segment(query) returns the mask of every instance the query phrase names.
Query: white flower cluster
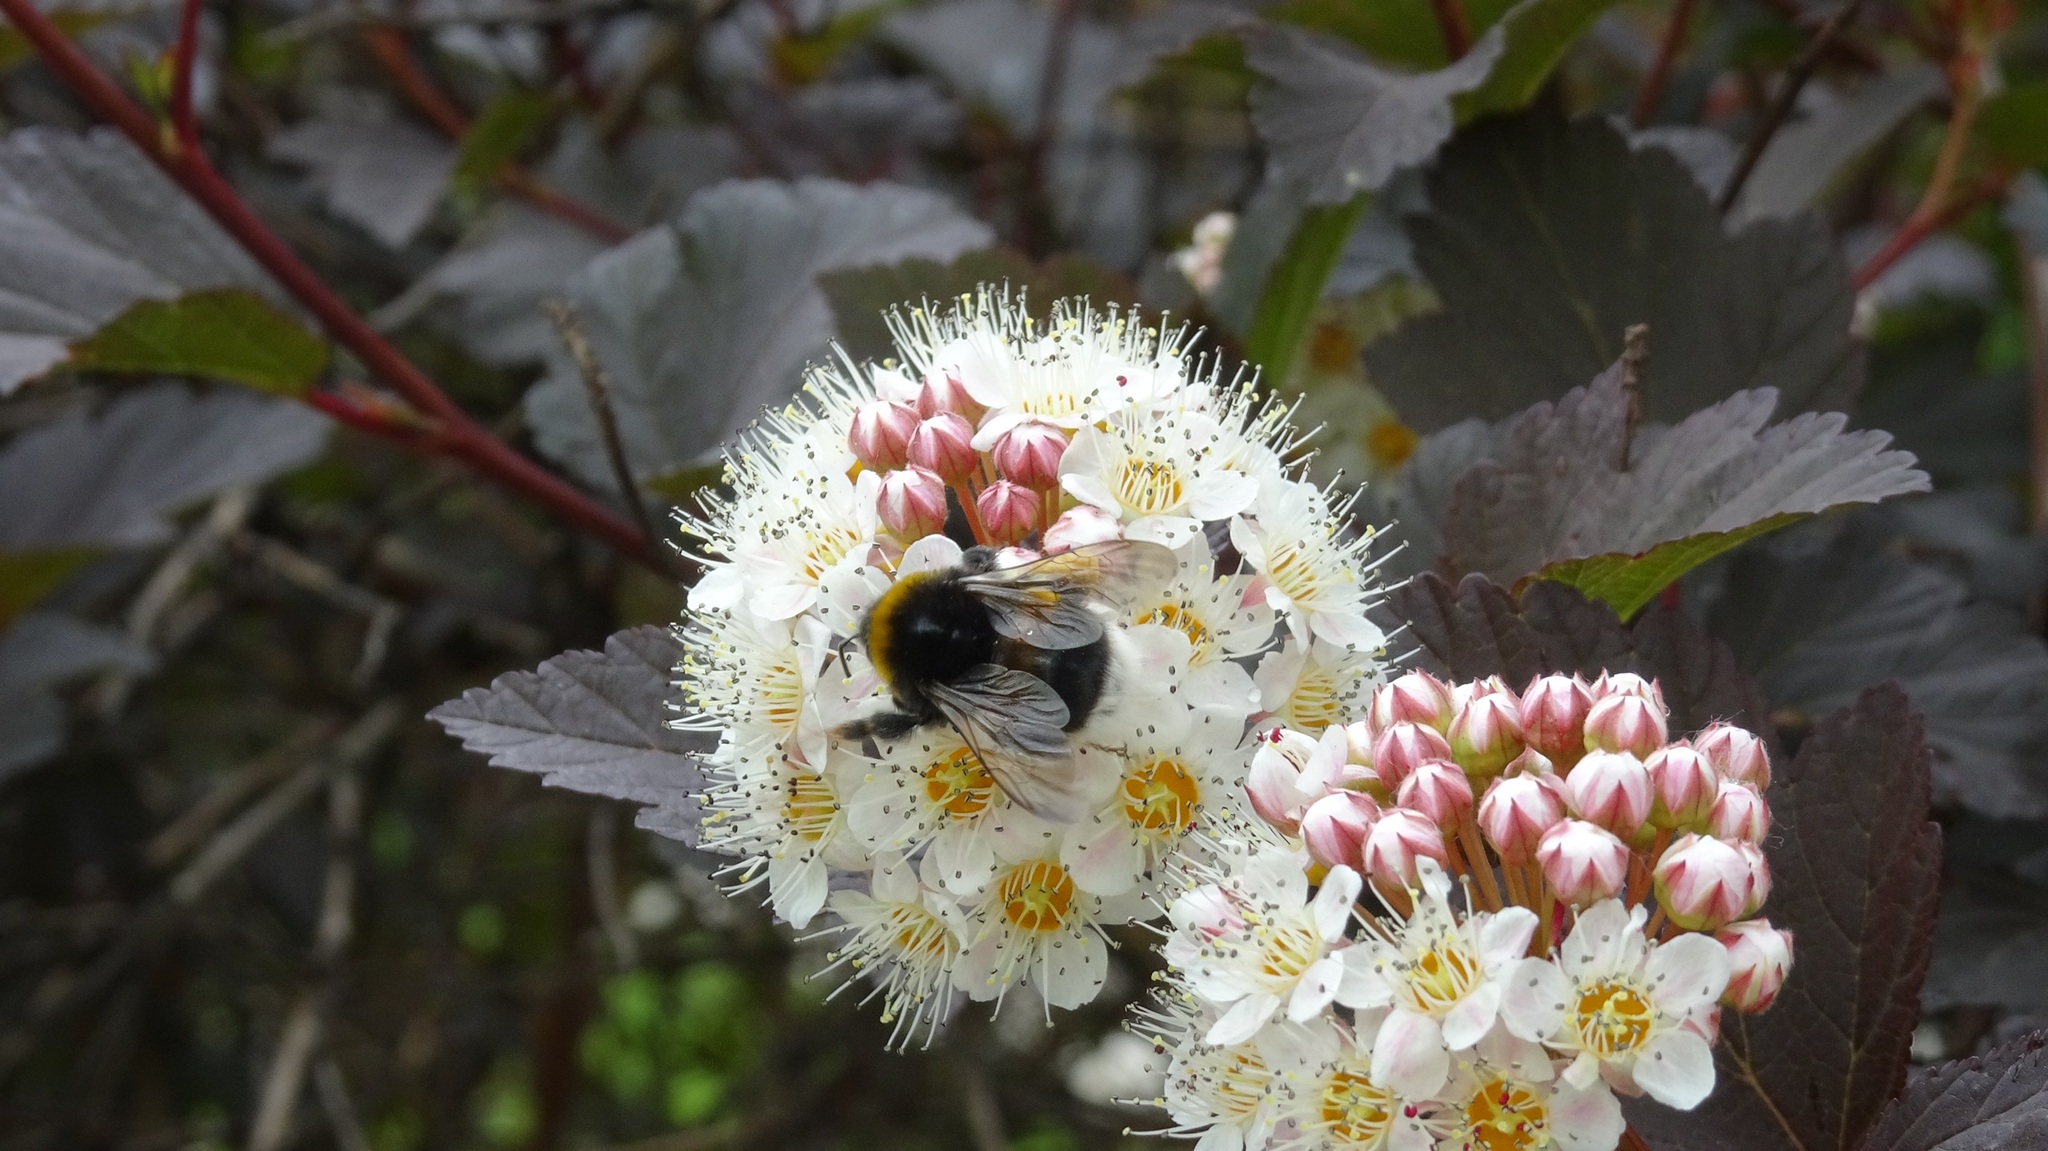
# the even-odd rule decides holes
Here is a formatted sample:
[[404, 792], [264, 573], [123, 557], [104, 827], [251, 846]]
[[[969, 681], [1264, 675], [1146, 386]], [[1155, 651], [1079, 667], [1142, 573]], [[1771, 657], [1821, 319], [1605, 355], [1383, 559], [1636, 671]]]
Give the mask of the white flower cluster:
[[1280, 729], [1264, 736], [1248, 789], [1253, 817], [1211, 830], [1206, 858], [1189, 862], [1190, 888], [1171, 906], [1167, 987], [1133, 1028], [1173, 1055], [1163, 1099], [1176, 1135], [1199, 1136], [1198, 1151], [1543, 1151], [1612, 1151], [1625, 1132], [1617, 1092], [1689, 1110], [1712, 1091], [1720, 1009], [1766, 1010], [1791, 966], [1791, 935], [1754, 916], [1769, 892], [1768, 870], [1754, 847], [1768, 825], [1768, 762], [1757, 737], [1723, 724], [1669, 744], [1661, 693], [1635, 676], [1541, 677], [1519, 696], [1494, 680], [1454, 686], [1411, 672], [1376, 691], [1365, 719], [1315, 738]]
[[[1039, 324], [1005, 293], [981, 292], [944, 311], [918, 310], [892, 317], [900, 361], [813, 369], [804, 402], [764, 418], [727, 458], [726, 489], [685, 525], [701, 540], [707, 572], [690, 596], [682, 683], [692, 724], [720, 735], [708, 765], [702, 847], [739, 857], [726, 871], [738, 891], [764, 885], [777, 916], [800, 928], [835, 913], [838, 963], [870, 976], [902, 1042], [929, 1032], [958, 996], [987, 1001], [1027, 983], [1051, 1006], [1074, 1007], [1095, 997], [1107, 966], [1105, 926], [1151, 916], [1183, 885], [1164, 868], [1205, 820], [1241, 802], [1259, 723], [1338, 724], [1359, 715], [1376, 681], [1384, 639], [1365, 616], [1375, 596], [1363, 557], [1370, 540], [1345, 533], [1343, 511], [1286, 460], [1299, 444], [1285, 411], [1188, 360], [1177, 334], [1067, 301]], [[1091, 603], [1114, 643], [1109, 687], [1069, 749], [1079, 819], [1047, 818], [1009, 792], [964, 733], [942, 719], [884, 737], [858, 723], [899, 704], [860, 642], [870, 609], [900, 581], [955, 569], [970, 545], [998, 549], [999, 568], [1119, 539], [1171, 548], [1178, 572], [1120, 612]]]

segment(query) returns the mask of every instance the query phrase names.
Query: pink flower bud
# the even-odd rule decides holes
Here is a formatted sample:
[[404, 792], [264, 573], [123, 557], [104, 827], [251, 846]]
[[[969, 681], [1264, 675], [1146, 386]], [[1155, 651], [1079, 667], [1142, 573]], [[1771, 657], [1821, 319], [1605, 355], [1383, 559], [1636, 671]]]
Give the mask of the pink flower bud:
[[1761, 739], [1747, 730], [1727, 724], [1716, 723], [1709, 726], [1689, 742], [1716, 770], [1722, 778], [1746, 784], [1760, 793], [1768, 790], [1771, 780], [1771, 769], [1767, 752]]
[[1055, 425], [1030, 419], [1012, 428], [996, 441], [991, 454], [1001, 474], [1011, 481], [1036, 491], [1050, 490], [1058, 485], [1060, 460], [1068, 445], [1066, 433]]
[[964, 418], [951, 412], [942, 412], [923, 421], [912, 433], [908, 445], [908, 461], [936, 474], [949, 483], [960, 482], [976, 472], [980, 463], [980, 455], [972, 448], [973, 426]]
[[1757, 844], [1737, 840], [1733, 845], [1743, 857], [1749, 869], [1749, 882], [1744, 915], [1756, 915], [1768, 900], [1772, 887], [1772, 877], [1766, 856]]
[[1335, 791], [1317, 800], [1306, 809], [1300, 820], [1300, 833], [1312, 858], [1324, 867], [1346, 866], [1363, 871], [1364, 845], [1379, 815], [1379, 807], [1370, 797], [1352, 791]]
[[1603, 673], [1589, 689], [1594, 702], [1615, 695], [1633, 696], [1654, 704], [1658, 712], [1665, 710], [1660, 686], [1653, 680], [1648, 680], [1634, 673]]
[[1721, 782], [1710, 764], [1689, 746], [1681, 743], [1658, 749], [1643, 762], [1650, 779], [1652, 802], [1650, 822], [1658, 828], [1695, 831], [1704, 830]]
[[1506, 776], [1530, 775], [1548, 777], [1556, 777], [1562, 782], [1551, 760], [1533, 747], [1528, 747], [1506, 766], [1502, 774]]
[[906, 404], [889, 401], [875, 401], [864, 406], [854, 414], [848, 433], [848, 444], [857, 459], [870, 470], [884, 472], [902, 468], [908, 461], [909, 442], [920, 421], [915, 409]]
[[1366, 871], [1375, 881], [1410, 889], [1417, 883], [1417, 860], [1425, 856], [1447, 866], [1448, 858], [1442, 833], [1436, 824], [1419, 812], [1403, 808], [1393, 808], [1383, 812], [1374, 825], [1366, 841], [1363, 856]]
[[1121, 538], [1122, 530], [1118, 518], [1091, 505], [1083, 504], [1068, 510], [1046, 529], [1042, 541], [1048, 554], [1060, 552], [1073, 548]]
[[1646, 757], [1665, 744], [1668, 738], [1666, 718], [1661, 708], [1642, 696], [1633, 694], [1611, 694], [1594, 702], [1588, 712], [1584, 733], [1585, 751], [1629, 752], [1639, 758]]
[[1689, 833], [1669, 846], [1653, 870], [1656, 896], [1669, 919], [1689, 931], [1715, 930], [1746, 915], [1752, 884], [1751, 864], [1736, 847], [1714, 838]]
[[1289, 835], [1298, 833], [1305, 806], [1322, 795], [1320, 791], [1310, 795], [1303, 785], [1302, 768], [1317, 750], [1318, 742], [1304, 734], [1284, 729], [1276, 729], [1259, 737], [1247, 778], [1247, 792], [1254, 811], [1268, 824]]
[[1762, 797], [1743, 784], [1725, 779], [1719, 781], [1715, 799], [1709, 811], [1707, 829], [1713, 836], [1724, 840], [1760, 843], [1770, 827], [1770, 814], [1768, 805]]
[[1626, 878], [1630, 856], [1629, 847], [1608, 830], [1582, 820], [1566, 819], [1556, 824], [1543, 835], [1536, 850], [1536, 858], [1545, 876], [1560, 899], [1580, 907], [1618, 895]]
[[1566, 807], [1562, 784], [1555, 776], [1524, 773], [1505, 776], [1492, 782], [1478, 804], [1477, 817], [1479, 826], [1504, 863], [1525, 864], [1533, 859], [1544, 834], [1566, 818]]
[[957, 373], [935, 371], [926, 374], [917, 398], [917, 408], [921, 416], [929, 418], [943, 412], [957, 414], [972, 422], [978, 421], [986, 409], [972, 397]]
[[1565, 778], [1565, 787], [1570, 807], [1574, 815], [1604, 828], [1625, 839], [1633, 838], [1644, 826], [1652, 806], [1649, 776], [1640, 760], [1627, 752], [1591, 752], [1584, 756]]
[[1754, 1014], [1768, 1009], [1783, 985], [1793, 961], [1794, 941], [1793, 933], [1772, 927], [1767, 920], [1757, 919], [1731, 923], [1716, 933], [1716, 938], [1727, 948], [1731, 970], [1729, 981], [1721, 999], [1722, 1003], [1740, 1012]]
[[998, 569], [1021, 567], [1043, 558], [1043, 553], [1031, 549], [1018, 546], [1007, 546], [998, 550], [994, 559], [994, 566]]
[[1485, 779], [1499, 774], [1524, 750], [1524, 738], [1517, 696], [1502, 689], [1473, 695], [1458, 708], [1446, 733], [1456, 762], [1475, 779]]
[[1375, 737], [1397, 723], [1410, 722], [1443, 731], [1451, 721], [1455, 710], [1451, 688], [1424, 671], [1410, 671], [1375, 691], [1366, 722]]
[[1415, 722], [1399, 721], [1386, 728], [1375, 742], [1372, 754], [1372, 764], [1381, 783], [1395, 789], [1422, 762], [1435, 759], [1448, 760], [1452, 758], [1451, 746], [1436, 729]]
[[1399, 807], [1424, 814], [1439, 828], [1447, 832], [1454, 831], [1467, 813], [1473, 811], [1474, 801], [1470, 784], [1459, 764], [1439, 759], [1422, 762], [1403, 779], [1398, 788], [1397, 799]]
[[915, 467], [890, 472], [881, 480], [877, 497], [878, 515], [884, 526], [901, 541], [908, 542], [943, 531], [948, 509], [946, 484], [932, 473]]
[[1584, 726], [1592, 701], [1589, 687], [1577, 676], [1551, 675], [1535, 679], [1522, 694], [1520, 712], [1525, 742], [1562, 766], [1569, 767], [1585, 751]]
[[990, 542], [1013, 544], [1039, 528], [1043, 498], [1041, 494], [1007, 480], [998, 480], [982, 489], [976, 501], [981, 523]]
[[1362, 720], [1346, 725], [1348, 762], [1370, 766], [1372, 762], [1372, 750], [1375, 734], [1367, 722]]

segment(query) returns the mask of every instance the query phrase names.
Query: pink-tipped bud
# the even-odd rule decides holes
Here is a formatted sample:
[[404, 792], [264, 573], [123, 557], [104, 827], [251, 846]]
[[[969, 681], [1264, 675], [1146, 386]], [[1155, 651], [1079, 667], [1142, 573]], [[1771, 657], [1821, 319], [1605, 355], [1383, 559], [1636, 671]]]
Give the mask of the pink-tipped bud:
[[1093, 506], [1084, 504], [1068, 510], [1046, 529], [1042, 541], [1048, 555], [1091, 544], [1105, 542], [1121, 538], [1122, 528], [1116, 517]]
[[931, 472], [914, 467], [889, 472], [882, 479], [877, 494], [877, 511], [882, 524], [899, 540], [908, 543], [926, 536], [943, 532], [948, 509], [947, 488], [943, 480]]
[[920, 422], [917, 411], [907, 404], [889, 401], [874, 401], [855, 412], [848, 433], [848, 444], [857, 459], [871, 471], [884, 472], [902, 468], [909, 460], [909, 443]]
[[1767, 752], [1761, 739], [1745, 729], [1717, 722], [1709, 726], [1690, 741], [1695, 749], [1712, 764], [1721, 777], [1747, 785], [1760, 793], [1768, 790], [1771, 782], [1771, 768]]
[[972, 422], [977, 422], [987, 409], [974, 399], [958, 374], [950, 371], [934, 371], [927, 373], [917, 399], [917, 408], [920, 415], [929, 418], [943, 412], [957, 414]]
[[1363, 871], [1364, 845], [1380, 813], [1379, 807], [1370, 797], [1352, 791], [1335, 791], [1317, 800], [1306, 809], [1300, 820], [1300, 834], [1312, 858], [1325, 867], [1346, 866]]
[[1318, 741], [1298, 732], [1276, 729], [1259, 737], [1248, 774], [1246, 788], [1253, 809], [1266, 823], [1289, 835], [1297, 834], [1305, 807], [1321, 795], [1320, 791], [1310, 794], [1303, 784], [1302, 768], [1317, 751]]
[[1710, 764], [1692, 748], [1682, 743], [1658, 749], [1643, 762], [1651, 784], [1652, 808], [1649, 821], [1658, 828], [1692, 831], [1704, 830], [1721, 781]]
[[1627, 752], [1591, 752], [1584, 756], [1565, 778], [1565, 787], [1571, 812], [1578, 818], [1598, 825], [1624, 839], [1634, 838], [1645, 824], [1652, 806], [1649, 776], [1641, 761]]
[[1772, 889], [1772, 877], [1767, 858], [1758, 844], [1738, 841], [1733, 845], [1743, 857], [1748, 867], [1749, 884], [1745, 904], [1744, 916], [1756, 915], [1767, 902]]
[[1594, 701], [1617, 695], [1633, 696], [1654, 704], [1659, 711], [1665, 710], [1660, 685], [1654, 680], [1648, 680], [1634, 673], [1603, 673], [1589, 689]]
[[1430, 760], [1448, 760], [1452, 758], [1452, 748], [1446, 739], [1435, 729], [1415, 722], [1400, 721], [1392, 724], [1383, 730], [1373, 747], [1371, 761], [1379, 780], [1388, 788], [1396, 788], [1421, 763]]
[[1448, 832], [1454, 831], [1475, 805], [1469, 781], [1459, 764], [1440, 759], [1422, 762], [1400, 782], [1396, 800], [1401, 808], [1418, 812], [1429, 818], [1438, 828]]
[[1530, 775], [1548, 777], [1556, 777], [1561, 780], [1552, 761], [1546, 756], [1532, 747], [1528, 747], [1506, 766], [1502, 774], [1506, 776]]
[[1030, 419], [1010, 429], [997, 440], [991, 452], [992, 457], [1002, 475], [1013, 482], [1036, 491], [1046, 491], [1058, 486], [1060, 460], [1068, 445], [1067, 434], [1055, 425]]
[[1447, 866], [1448, 857], [1443, 836], [1437, 825], [1421, 813], [1405, 808], [1394, 808], [1382, 812], [1367, 838], [1363, 856], [1366, 871], [1372, 879], [1391, 886], [1413, 888], [1418, 881], [1417, 860], [1425, 856]]
[[1626, 878], [1630, 855], [1628, 846], [1604, 828], [1582, 820], [1567, 819], [1557, 824], [1544, 834], [1536, 850], [1536, 858], [1546, 878], [1561, 900], [1581, 907], [1619, 894]]
[[1794, 942], [1793, 933], [1772, 927], [1767, 920], [1758, 919], [1731, 923], [1715, 934], [1727, 951], [1730, 963], [1730, 977], [1720, 1002], [1739, 1012], [1754, 1014], [1768, 1009], [1783, 986], [1793, 961]]
[[1520, 712], [1525, 742], [1566, 769], [1585, 752], [1584, 725], [1593, 701], [1588, 686], [1577, 676], [1551, 675], [1535, 679], [1522, 694]]
[[1007, 480], [998, 480], [982, 489], [976, 500], [978, 512], [985, 532], [991, 543], [1014, 544], [1039, 528], [1043, 498], [1040, 493]]
[[1748, 901], [1752, 887], [1752, 869], [1749, 861], [1737, 847], [1711, 837], [1689, 834], [1672, 843], [1655, 866], [1653, 873], [1657, 900], [1671, 921], [1688, 930], [1713, 931], [1748, 914]]
[[1588, 713], [1583, 736], [1585, 751], [1627, 752], [1644, 759], [1664, 745], [1668, 738], [1666, 717], [1662, 708], [1641, 695], [1616, 693], [1595, 700]]
[[1347, 760], [1352, 763], [1369, 766], [1373, 764], [1372, 752], [1375, 734], [1368, 722], [1362, 720], [1346, 725], [1347, 749]]
[[950, 412], [942, 412], [923, 421], [912, 433], [908, 445], [908, 461], [936, 474], [949, 483], [959, 483], [979, 470], [980, 457], [971, 444], [975, 428], [964, 417]]
[[1474, 779], [1486, 779], [1500, 774], [1524, 749], [1525, 744], [1518, 697], [1504, 689], [1473, 693], [1457, 710], [1446, 734], [1456, 761]]
[[1447, 728], [1455, 712], [1452, 688], [1424, 671], [1410, 671], [1375, 691], [1366, 721], [1375, 737], [1397, 723], [1414, 723], [1442, 732]]
[[1715, 799], [1709, 811], [1707, 830], [1714, 836], [1723, 840], [1760, 843], [1770, 829], [1770, 814], [1767, 802], [1754, 791], [1740, 783], [1724, 779], [1719, 781]]
[[1492, 782], [1477, 806], [1478, 825], [1505, 864], [1526, 864], [1532, 860], [1544, 835], [1567, 817], [1562, 782], [1552, 775], [1525, 773], [1505, 776]]

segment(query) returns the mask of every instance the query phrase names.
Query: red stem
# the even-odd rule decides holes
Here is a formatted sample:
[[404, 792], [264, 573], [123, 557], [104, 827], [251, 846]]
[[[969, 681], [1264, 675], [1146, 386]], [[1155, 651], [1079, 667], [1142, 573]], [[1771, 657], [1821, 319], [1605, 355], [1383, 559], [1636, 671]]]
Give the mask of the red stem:
[[170, 99], [170, 118], [180, 146], [195, 150], [201, 145], [193, 107], [192, 84], [198, 47], [200, 22], [203, 0], [183, 0], [178, 37], [173, 48], [173, 72]]
[[[384, 337], [359, 316], [254, 213], [197, 147], [165, 148], [156, 122], [103, 73], [29, 0], [0, 0], [0, 10], [35, 48], [48, 67], [99, 117], [118, 129], [205, 210], [314, 317], [332, 339], [350, 349], [370, 371], [442, 428], [434, 450], [461, 460], [493, 480], [544, 505], [577, 528], [658, 571], [662, 570], [650, 541], [637, 528], [594, 499], [511, 448], [473, 420]], [[308, 398], [308, 402], [328, 411], [327, 403]]]
[[2004, 195], [2006, 181], [2001, 179], [1987, 181], [1968, 193], [1955, 198], [1939, 211], [1924, 214], [1916, 213], [1874, 254], [1854, 273], [1853, 284], [1857, 292], [1865, 289], [1928, 236], [1952, 226], [1978, 207]]
[[1668, 84], [1679, 52], [1682, 47], [1698, 0], [1677, 0], [1656, 57], [1644, 80], [1631, 114], [1631, 120], [1636, 128], [1645, 128], [1652, 122]]
[[1460, 0], [1431, 0], [1431, 5], [1449, 59], [1454, 62], [1468, 53], [1472, 43], [1470, 24]]

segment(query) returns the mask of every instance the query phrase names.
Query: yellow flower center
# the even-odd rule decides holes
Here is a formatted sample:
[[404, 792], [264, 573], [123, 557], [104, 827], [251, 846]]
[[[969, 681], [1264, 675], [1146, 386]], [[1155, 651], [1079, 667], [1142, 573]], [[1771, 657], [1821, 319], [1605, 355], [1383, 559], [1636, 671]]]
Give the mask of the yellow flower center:
[[1008, 872], [998, 885], [997, 898], [1008, 921], [1021, 930], [1033, 932], [1050, 932], [1061, 928], [1070, 912], [1075, 895], [1075, 888], [1066, 870], [1056, 863], [1040, 860], [1021, 865]]
[[1241, 1120], [1252, 1116], [1264, 1101], [1270, 1078], [1269, 1070], [1255, 1050], [1240, 1047], [1218, 1074], [1213, 1095], [1222, 1117]]
[[1481, 1087], [1464, 1108], [1465, 1129], [1463, 1146], [1474, 1151], [1535, 1151], [1548, 1145], [1547, 1117], [1542, 1098], [1526, 1083], [1497, 1078]]
[[1139, 516], [1166, 514], [1182, 506], [1187, 498], [1185, 485], [1175, 464], [1170, 461], [1132, 455], [1125, 458], [1118, 470], [1113, 484], [1116, 497], [1123, 506]]
[[968, 817], [984, 811], [991, 803], [995, 783], [993, 777], [971, 750], [963, 746], [928, 766], [924, 773], [926, 794], [929, 800], [953, 817]]
[[1199, 796], [1199, 786], [1183, 764], [1174, 759], [1162, 758], [1142, 765], [1126, 776], [1122, 787], [1124, 811], [1134, 825], [1143, 831], [1176, 835], [1192, 825]]
[[1639, 988], [1631, 982], [1612, 981], [1600, 983], [1581, 989], [1573, 1020], [1573, 1025], [1582, 1048], [1605, 1060], [1632, 1052], [1648, 1041], [1655, 1018], [1655, 1009]]
[[805, 700], [801, 672], [794, 658], [794, 651], [775, 661], [762, 678], [760, 690], [761, 706], [774, 730], [787, 731], [795, 728], [800, 719]]
[[1213, 642], [1211, 633], [1191, 607], [1184, 602], [1173, 602], [1160, 605], [1137, 620], [1139, 624], [1156, 623], [1181, 631], [1188, 637], [1193, 650], [1190, 660], [1191, 665], [1200, 666], [1204, 661], [1204, 656]]
[[1326, 1082], [1320, 1100], [1320, 1114], [1328, 1143], [1341, 1147], [1379, 1148], [1392, 1129], [1396, 1116], [1395, 1095], [1371, 1081], [1365, 1062], [1347, 1058]]
[[1318, 664], [1305, 664], [1286, 704], [1289, 726], [1302, 731], [1319, 732], [1333, 724], [1341, 724], [1344, 719], [1344, 695], [1336, 678]]
[[788, 779], [783, 812], [786, 823], [795, 835], [812, 842], [822, 839], [829, 830], [838, 810], [837, 798], [821, 776], [804, 768], [794, 769]]
[[1261, 967], [1264, 974], [1282, 983], [1293, 983], [1323, 954], [1323, 938], [1309, 923], [1297, 920], [1262, 933]]
[[804, 581], [815, 583], [823, 573], [839, 562], [863, 541], [856, 531], [841, 523], [831, 523], [811, 536], [801, 566]]
[[952, 938], [945, 926], [938, 918], [922, 908], [908, 904], [894, 904], [887, 913], [889, 929], [899, 952], [909, 962], [921, 961], [944, 962], [950, 958]]
[[1484, 976], [1483, 966], [1478, 956], [1455, 937], [1449, 937], [1411, 963], [1405, 970], [1401, 990], [1405, 1006], [1420, 1013], [1441, 1016], [1479, 985]]

